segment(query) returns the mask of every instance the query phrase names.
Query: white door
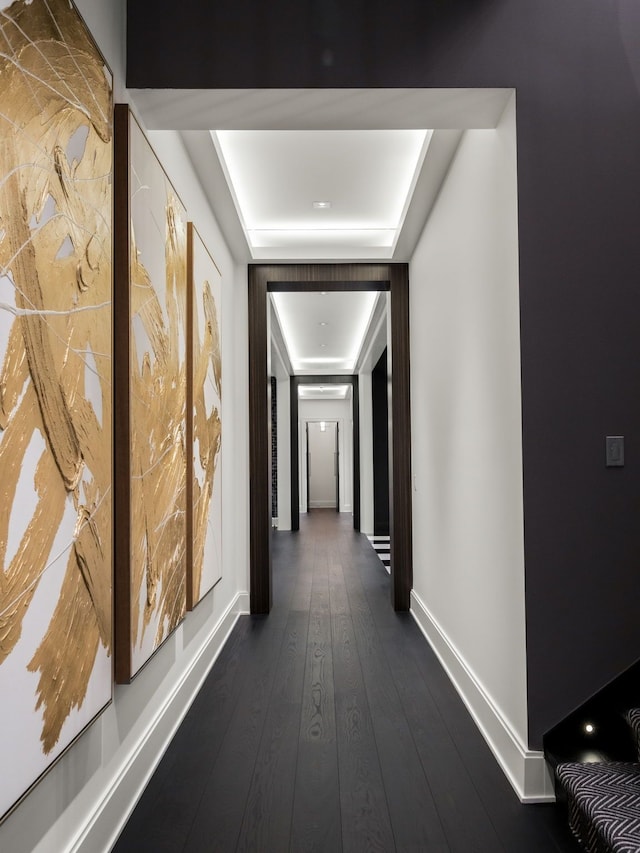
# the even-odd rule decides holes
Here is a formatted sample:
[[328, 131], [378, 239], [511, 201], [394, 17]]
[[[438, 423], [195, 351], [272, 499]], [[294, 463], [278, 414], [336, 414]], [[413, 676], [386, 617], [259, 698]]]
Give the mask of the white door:
[[308, 481], [309, 509], [318, 508], [331, 508], [338, 509], [336, 502], [337, 490], [337, 422], [308, 422]]

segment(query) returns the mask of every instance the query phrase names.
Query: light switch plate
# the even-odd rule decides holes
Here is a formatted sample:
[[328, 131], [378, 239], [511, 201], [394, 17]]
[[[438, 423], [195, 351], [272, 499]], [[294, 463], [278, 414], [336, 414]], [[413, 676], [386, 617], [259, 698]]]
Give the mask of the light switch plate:
[[619, 435], [617, 436], [606, 436], [606, 467], [620, 467], [624, 466], [624, 436]]

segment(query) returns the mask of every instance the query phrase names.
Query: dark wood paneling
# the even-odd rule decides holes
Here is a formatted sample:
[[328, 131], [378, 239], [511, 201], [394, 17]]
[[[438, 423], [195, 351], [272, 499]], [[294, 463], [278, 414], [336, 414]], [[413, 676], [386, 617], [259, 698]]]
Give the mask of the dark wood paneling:
[[389, 419], [390, 439], [390, 490], [389, 501], [391, 542], [392, 601], [396, 610], [409, 610], [413, 578], [412, 563], [412, 523], [410, 369], [409, 316], [409, 288], [408, 265], [398, 264], [390, 266], [391, 284], [390, 304], [391, 322], [391, 356], [388, 367], [391, 381], [391, 415]]
[[270, 612], [272, 599], [271, 578], [271, 522], [270, 501], [271, 487], [269, 467], [271, 454], [269, 432], [271, 415], [269, 401], [270, 378], [268, 374], [268, 312], [266, 278], [257, 274], [257, 267], [249, 266], [248, 312], [249, 332], [249, 400], [250, 422], [249, 439], [250, 465], [250, 605], [252, 614], [262, 614]]
[[323, 290], [334, 292], [351, 292], [374, 291], [389, 290], [388, 283], [379, 281], [346, 282], [324, 281], [320, 280], [318, 283], [304, 282], [269, 282], [269, 292], [316, 292]]
[[131, 677], [131, 649], [130, 645], [131, 595], [128, 568], [131, 554], [130, 504], [131, 460], [129, 443], [130, 427], [130, 299], [129, 276], [130, 246], [130, 199], [129, 176], [130, 146], [130, 114], [127, 104], [116, 104], [114, 108], [114, 220], [113, 224], [114, 242], [114, 364], [113, 368], [114, 384], [113, 407], [114, 431], [114, 676], [117, 684], [128, 682]]
[[355, 263], [316, 263], [307, 264], [264, 264], [250, 265], [259, 280], [267, 282], [269, 291], [286, 290], [304, 292], [359, 290], [389, 290], [389, 264]]
[[[364, 264], [294, 264], [249, 266], [249, 317], [250, 443], [251, 522], [250, 570], [252, 613], [268, 612], [270, 605], [270, 526], [268, 493], [270, 451], [268, 445], [269, 410], [267, 397], [263, 390], [267, 371], [268, 327], [267, 291], [287, 288], [300, 292], [337, 291], [346, 289], [391, 290], [392, 337], [403, 337], [392, 345], [392, 355], [397, 361], [397, 387], [394, 391], [393, 418], [398, 417], [391, 448], [391, 490], [397, 490], [397, 511], [391, 524], [392, 581], [391, 590], [393, 606], [397, 610], [408, 610], [413, 579], [412, 563], [410, 452], [408, 280], [408, 266], [404, 264]], [[303, 377], [293, 377], [291, 383], [291, 421], [292, 529], [299, 529], [297, 407], [297, 381]], [[359, 417], [357, 376], [354, 395], [354, 528], [360, 528], [359, 462], [359, 435], [356, 441], [356, 421]], [[304, 377], [305, 382], [330, 382], [330, 377]], [[346, 377], [340, 376], [335, 381], [346, 382]], [[356, 501], [356, 482], [359, 488]]]

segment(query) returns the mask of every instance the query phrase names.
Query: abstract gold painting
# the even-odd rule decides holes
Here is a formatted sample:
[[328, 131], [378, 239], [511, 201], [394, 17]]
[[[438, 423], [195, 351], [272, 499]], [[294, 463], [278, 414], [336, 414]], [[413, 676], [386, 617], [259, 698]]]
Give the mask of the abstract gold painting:
[[191, 413], [189, 444], [192, 450], [188, 479], [191, 485], [188, 503], [188, 541], [187, 607], [191, 610], [222, 577], [221, 533], [222, 529], [221, 470], [220, 464], [222, 431], [221, 417], [222, 373], [220, 329], [221, 273], [192, 223], [188, 223], [188, 282], [190, 329], [190, 359], [188, 408]]
[[112, 187], [112, 76], [78, 13], [68, 0], [0, 0], [0, 723], [0, 817], [6, 815], [19, 798], [110, 701], [112, 685]]
[[116, 681], [129, 682], [179, 624], [186, 612], [186, 503], [187, 479], [186, 430], [186, 348], [187, 318], [186, 213], [151, 146], [125, 104], [115, 106], [115, 351], [116, 553]]

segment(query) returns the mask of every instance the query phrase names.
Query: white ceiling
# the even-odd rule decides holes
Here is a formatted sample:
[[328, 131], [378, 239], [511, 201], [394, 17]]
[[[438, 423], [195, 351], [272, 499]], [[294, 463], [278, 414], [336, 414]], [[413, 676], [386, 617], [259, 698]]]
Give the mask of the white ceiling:
[[324, 373], [353, 374], [378, 298], [378, 292], [371, 291], [353, 292], [303, 293], [278, 292], [270, 294], [285, 343], [291, 365], [296, 374], [320, 374]]
[[324, 400], [331, 399], [347, 399], [352, 385], [331, 384], [325, 385], [314, 385], [298, 385], [298, 395], [300, 399], [320, 399]]
[[468, 88], [338, 88], [315, 88], [309, 89], [131, 89], [130, 93], [147, 129], [174, 129], [185, 131], [220, 129], [246, 130], [263, 129], [297, 130], [410, 128], [432, 127], [445, 129], [495, 128], [513, 89], [499, 88], [472, 89]]
[[[409, 261], [465, 129], [495, 129], [513, 89], [361, 89], [255, 90], [131, 90], [136, 107], [148, 130], [180, 129], [183, 141], [232, 254], [238, 262], [303, 260], [307, 261], [376, 260]], [[363, 341], [355, 338], [367, 329], [371, 311], [367, 294], [310, 294], [277, 294], [276, 307], [287, 351], [278, 361], [303, 365], [296, 373], [350, 373]], [[331, 209], [313, 210], [312, 201], [331, 201]]]
[[346, 258], [353, 260], [392, 258], [431, 136], [431, 131], [410, 129], [385, 130], [219, 130], [212, 135], [253, 260], [297, 260], [312, 257], [330, 260]]

